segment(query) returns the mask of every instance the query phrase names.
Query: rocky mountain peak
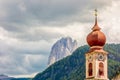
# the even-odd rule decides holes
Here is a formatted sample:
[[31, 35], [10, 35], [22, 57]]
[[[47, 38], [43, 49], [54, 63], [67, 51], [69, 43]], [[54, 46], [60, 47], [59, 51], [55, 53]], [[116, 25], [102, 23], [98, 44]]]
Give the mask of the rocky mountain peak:
[[62, 38], [55, 43], [52, 47], [49, 57], [48, 61], [48, 65], [50, 65], [59, 60], [67, 56], [72, 54], [74, 50], [78, 47], [77, 45], [77, 41], [72, 39], [71, 37], [65, 37], [63, 38]]

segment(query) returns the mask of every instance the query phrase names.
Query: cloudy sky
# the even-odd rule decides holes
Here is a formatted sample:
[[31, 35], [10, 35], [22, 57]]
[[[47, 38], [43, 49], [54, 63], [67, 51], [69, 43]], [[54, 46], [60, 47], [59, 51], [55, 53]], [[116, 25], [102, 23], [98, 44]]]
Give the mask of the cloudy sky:
[[99, 25], [102, 29], [102, 30], [106, 35], [107, 39], [107, 43], [120, 43], [120, 9], [119, 11], [120, 5], [120, 1], [118, 0], [0, 0], [0, 74], [7, 74], [7, 75], [20, 77], [21, 76], [31, 76], [36, 73], [39, 72], [43, 71], [46, 67], [48, 58], [49, 53], [50, 55], [50, 50], [52, 46], [56, 41], [62, 37], [64, 37], [69, 36], [78, 41], [79, 45], [80, 46], [86, 44], [86, 37], [87, 35], [91, 30], [94, 24], [94, 9], [97, 8], [98, 10], [98, 17]]

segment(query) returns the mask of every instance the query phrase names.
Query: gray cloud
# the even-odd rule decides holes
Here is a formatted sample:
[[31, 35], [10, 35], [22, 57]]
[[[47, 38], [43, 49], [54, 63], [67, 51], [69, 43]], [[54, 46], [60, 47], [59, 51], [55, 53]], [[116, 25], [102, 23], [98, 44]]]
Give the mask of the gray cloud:
[[[79, 22], [83, 23], [90, 22], [92, 21], [90, 17], [93, 17], [88, 15], [88, 13], [89, 15], [91, 10], [92, 12], [94, 8], [103, 9], [104, 9], [108, 6], [112, 5], [112, 0], [101, 1], [91, 0], [69, 0], [65, 1], [63, 0], [59, 1], [53, 0], [50, 1], [46, 0], [33, 0], [35, 1], [29, 0], [19, 0], [15, 1], [15, 0], [8, 1], [4, 0], [5, 1], [1, 1], [0, 4], [2, 14], [0, 16], [0, 23], [1, 27], [10, 32], [12, 32], [14, 33], [10, 36], [23, 40], [30, 40], [35, 41], [41, 39], [45, 39], [47, 40], [61, 36], [62, 34], [56, 32], [55, 34], [40, 30], [39, 32], [34, 33], [30, 33], [29, 31], [32, 27], [34, 31], [34, 28], [38, 27], [40, 27], [38, 28], [47, 26], [52, 27], [54, 26], [59, 27], [64, 27], [67, 25], [71, 24], [75, 22]], [[45, 33], [45, 37], [44, 35]]]
[[33, 30], [33, 28], [30, 32], [29, 30], [25, 32], [14, 35], [13, 34], [15, 33], [10, 34], [12, 35], [10, 36], [21, 40], [28, 41], [37, 41], [44, 40], [48, 41], [52, 39], [57, 38], [62, 36], [62, 34], [57, 32], [52, 32], [52, 29], [52, 28], [48, 30], [51, 30], [51, 32], [50, 32], [47, 30], [40, 29], [36, 30]]
[[11, 75], [11, 76], [15, 75], [19, 75], [23, 74], [26, 75], [24, 74], [29, 74], [43, 70], [46, 66], [45, 66], [47, 62], [45, 58], [44, 60], [45, 56], [37, 55], [10, 55], [6, 57], [5, 55], [1, 60], [0, 58], [0, 64], [1, 62], [0, 67], [0, 74], [4, 73], [5, 74]]
[[[84, 13], [88, 13], [91, 9], [91, 11], [95, 8], [105, 8], [107, 6], [111, 5], [112, 1], [112, 0], [101, 1], [91, 0], [92, 1], [88, 0], [69, 0], [65, 1], [63, 0], [59, 1], [53, 0], [50, 1], [46, 0], [33, 0], [35, 1], [29, 0], [20, 0], [16, 1], [12, 0], [12, 2], [2, 1], [5, 2], [0, 4], [2, 4], [1, 6], [3, 7], [2, 12], [4, 12], [5, 15], [3, 16], [2, 14], [0, 17], [1, 17], [0, 21], [0, 25], [4, 27], [5, 29], [13, 31], [24, 31], [25, 29], [25, 27], [31, 27], [31, 25], [35, 27], [35, 26], [40, 25], [38, 26], [51, 25], [62, 25], [72, 23], [76, 21], [83, 21], [85, 22], [88, 18], [88, 22], [89, 20], [88, 16]], [[86, 18], [84, 17], [85, 15], [86, 17]]]

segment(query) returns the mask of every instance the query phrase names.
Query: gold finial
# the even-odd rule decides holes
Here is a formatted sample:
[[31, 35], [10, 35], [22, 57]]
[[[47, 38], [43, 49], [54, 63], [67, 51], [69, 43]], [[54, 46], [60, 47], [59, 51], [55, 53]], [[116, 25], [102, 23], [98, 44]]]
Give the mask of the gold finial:
[[93, 31], [98, 30], [102, 29], [98, 26], [97, 21], [97, 9], [95, 9], [95, 24], [92, 29]]
[[97, 16], [97, 12], [98, 12], [96, 8], [95, 10], [95, 16]]

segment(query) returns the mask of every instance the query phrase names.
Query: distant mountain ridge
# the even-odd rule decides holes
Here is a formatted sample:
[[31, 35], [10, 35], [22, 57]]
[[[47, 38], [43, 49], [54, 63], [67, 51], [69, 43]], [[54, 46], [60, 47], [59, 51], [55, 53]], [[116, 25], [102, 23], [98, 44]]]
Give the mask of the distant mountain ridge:
[[1, 74], [0, 76], [0, 80], [9, 80], [13, 79], [13, 77], [9, 77], [6, 75]]
[[10, 77], [6, 75], [2, 75], [4, 74], [0, 75], [0, 80], [31, 80], [31, 78], [18, 78]]
[[77, 45], [77, 41], [72, 39], [71, 37], [66, 37], [62, 38], [55, 43], [52, 47], [49, 57], [48, 61], [48, 65], [50, 65], [61, 59], [62, 59], [67, 56], [72, 54], [74, 50], [78, 47]]
[[[49, 67], [41, 73], [39, 73], [32, 79], [35, 80], [84, 80], [85, 78], [85, 53], [88, 52], [89, 48], [88, 46], [83, 46], [81, 47], [80, 47], [76, 50], [73, 52], [73, 54], [55, 63]], [[115, 77], [116, 73], [119, 71], [120, 65], [120, 44], [106, 44], [104, 48], [109, 54], [108, 55], [108, 76], [110, 80], [114, 77]]]

